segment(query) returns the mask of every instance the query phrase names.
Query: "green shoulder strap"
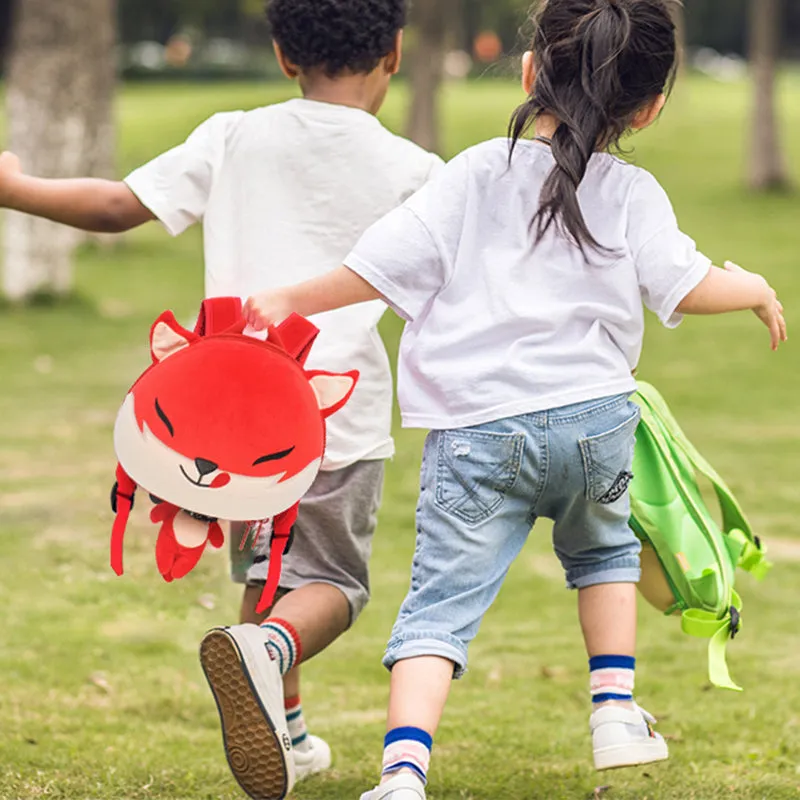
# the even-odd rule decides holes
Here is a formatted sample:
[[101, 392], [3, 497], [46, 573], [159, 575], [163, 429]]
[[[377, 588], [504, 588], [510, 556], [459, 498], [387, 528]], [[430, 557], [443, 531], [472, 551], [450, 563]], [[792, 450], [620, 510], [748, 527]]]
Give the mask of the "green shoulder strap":
[[[736, 564], [748, 560], [749, 565], [757, 569], [762, 565], [765, 572], [767, 567], [760, 549], [754, 541], [748, 524], [736, 500], [722, 479], [688, 441], [657, 391], [647, 384], [641, 384], [636, 400], [642, 409], [642, 425], [659, 454], [663, 466], [670, 476], [670, 482], [682, 499], [683, 507], [717, 553], [720, 569], [719, 578], [722, 582], [722, 596], [726, 598], [716, 610], [693, 608], [685, 609], [682, 615], [682, 629], [689, 635], [708, 639], [709, 679], [716, 686], [741, 691], [740, 687], [731, 680], [726, 661], [727, 641], [739, 631], [741, 600], [733, 588], [733, 574]], [[697, 492], [695, 476], [697, 472], [706, 476], [714, 487], [722, 509], [725, 525], [737, 524], [735, 529], [728, 528], [720, 538], [709, 527], [719, 531]], [[635, 480], [632, 489], [632, 510], [636, 513]], [[726, 553], [718, 551], [724, 545]]]
[[709, 638], [708, 652], [709, 670], [709, 679], [713, 685], [741, 692], [742, 688], [731, 680], [726, 660], [726, 649], [728, 640], [737, 634], [741, 627], [740, 614], [742, 607], [741, 597], [732, 590], [732, 607], [737, 615], [734, 621], [732, 611], [720, 620], [713, 613], [697, 609], [689, 609], [683, 612], [681, 623], [683, 631], [689, 635], [701, 638]]
[[719, 502], [723, 520], [723, 530], [726, 535], [726, 543], [734, 558], [734, 563], [757, 578], [762, 579], [772, 566], [766, 559], [766, 547], [753, 535], [751, 527], [739, 503], [726, 483], [711, 465], [692, 444], [683, 432], [662, 397], [653, 386], [641, 381], [638, 386], [639, 397], [653, 412], [664, 427], [669, 441], [677, 445], [688, 460], [695, 471], [702, 475], [711, 483]]

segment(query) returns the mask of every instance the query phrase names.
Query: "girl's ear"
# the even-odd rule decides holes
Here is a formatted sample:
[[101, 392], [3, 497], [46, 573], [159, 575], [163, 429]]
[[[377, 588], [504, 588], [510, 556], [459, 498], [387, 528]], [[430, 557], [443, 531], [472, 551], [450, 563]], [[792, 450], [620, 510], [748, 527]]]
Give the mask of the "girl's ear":
[[630, 126], [635, 130], [641, 130], [650, 126], [658, 117], [665, 105], [666, 101], [666, 95], [662, 93], [651, 100], [637, 112]]
[[535, 58], [532, 51], [528, 51], [523, 55], [522, 64], [522, 87], [527, 97], [531, 95], [535, 86], [536, 76]]

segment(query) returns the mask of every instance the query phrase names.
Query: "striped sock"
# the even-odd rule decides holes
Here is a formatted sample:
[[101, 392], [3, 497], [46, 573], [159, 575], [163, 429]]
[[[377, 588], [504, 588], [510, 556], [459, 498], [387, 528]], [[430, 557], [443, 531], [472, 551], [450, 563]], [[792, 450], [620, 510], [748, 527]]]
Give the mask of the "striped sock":
[[301, 704], [300, 695], [285, 699], [285, 708], [289, 734], [291, 738], [293, 749], [303, 752], [307, 752], [311, 746]]
[[270, 658], [278, 663], [281, 675], [285, 675], [302, 660], [302, 646], [296, 630], [289, 622], [276, 618], [270, 618], [261, 623], [261, 628], [267, 637], [266, 647]]
[[629, 656], [603, 655], [590, 658], [589, 664], [590, 670], [590, 689], [592, 697], [592, 701], [595, 705], [611, 701], [628, 702], [633, 701], [633, 696], [635, 669], [635, 658]]
[[426, 785], [433, 741], [430, 734], [416, 727], [399, 727], [386, 734], [382, 773], [385, 777], [404, 769], [414, 772]]

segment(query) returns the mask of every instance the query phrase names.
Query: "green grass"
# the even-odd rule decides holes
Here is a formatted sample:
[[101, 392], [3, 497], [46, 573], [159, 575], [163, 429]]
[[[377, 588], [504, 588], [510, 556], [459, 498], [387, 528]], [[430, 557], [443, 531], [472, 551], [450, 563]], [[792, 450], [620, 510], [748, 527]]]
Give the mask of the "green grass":
[[[145, 363], [148, 324], [167, 306], [186, 317], [198, 307], [202, 281], [200, 231], [173, 241], [152, 225], [108, 249], [86, 248], [78, 258], [77, 299], [56, 308], [0, 309], [0, 608], [0, 798], [239, 798], [222, 756], [216, 712], [196, 659], [196, 646], [206, 628], [235, 619], [238, 592], [227, 580], [226, 557], [209, 555], [196, 573], [173, 587], [162, 583], [152, 561], [153, 532], [141, 512], [129, 530], [126, 577], [117, 580], [106, 565], [111, 518], [107, 500], [114, 464], [110, 432], [123, 393]], [[746, 630], [730, 647], [730, 669], [747, 690], [742, 695], [707, 689], [703, 642], [684, 638], [677, 623], [641, 607], [639, 699], [660, 717], [674, 753], [668, 766], [598, 776], [590, 768], [585, 660], [574, 608], [549, 545], [546, 526], [531, 537], [471, 651], [471, 672], [455, 689], [437, 740], [431, 778], [431, 800], [590, 798], [600, 785], [611, 785], [603, 797], [633, 800], [800, 797], [800, 640], [797, 633], [800, 575], [795, 526], [800, 510], [796, 479], [800, 450], [798, 358], [792, 342], [775, 356], [755, 318], [745, 314], [690, 322], [673, 334], [650, 325], [640, 376], [659, 385], [688, 433], [738, 492], [756, 527], [773, 546], [777, 565], [764, 585], [742, 578]], [[717, 262], [730, 257], [768, 274], [785, 302], [791, 334], [800, 326], [799, 196], [749, 196], [742, 188], [747, 99], [744, 87], [694, 79], [679, 90], [658, 126], [635, 140], [637, 162], [652, 169], [670, 191], [683, 226]], [[398, 431], [398, 456], [391, 465], [373, 562], [374, 600], [353, 631], [305, 670], [304, 699], [312, 729], [335, 743], [335, 771], [298, 787], [297, 798], [355, 798], [373, 782], [379, 761], [388, 681], [380, 663], [382, 648], [409, 579], [421, 433]], [[121, 168], [128, 169], [181, 140], [196, 123], [215, 111], [275, 101], [291, 95], [290, 86], [133, 86], [120, 95]], [[444, 138], [448, 154], [502, 131], [518, 95], [511, 85], [490, 81], [447, 91]], [[800, 79], [793, 75], [782, 85], [782, 102], [795, 177], [800, 184], [800, 138], [788, 134], [800, 126]], [[401, 87], [393, 93], [384, 119], [398, 129], [407, 100]], [[400, 332], [397, 320], [386, 318], [385, 335], [393, 348]]]

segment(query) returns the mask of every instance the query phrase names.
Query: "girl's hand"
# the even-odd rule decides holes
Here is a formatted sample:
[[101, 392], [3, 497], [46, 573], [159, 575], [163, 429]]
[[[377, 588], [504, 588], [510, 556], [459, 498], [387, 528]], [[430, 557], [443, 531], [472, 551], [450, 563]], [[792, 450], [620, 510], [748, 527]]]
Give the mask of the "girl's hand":
[[288, 290], [284, 289], [264, 292], [250, 297], [245, 304], [243, 310], [243, 316], [250, 327], [257, 331], [265, 330], [271, 325], [277, 325], [289, 316], [293, 310], [290, 301]]
[[293, 313], [306, 317], [381, 298], [379, 292], [366, 281], [344, 265], [327, 273], [300, 284], [254, 295], [247, 300], [243, 310], [244, 317], [250, 327], [257, 331], [263, 331], [271, 325], [276, 325], [282, 322]]
[[753, 280], [758, 286], [758, 293], [762, 301], [753, 307], [754, 312], [770, 331], [771, 341], [771, 347], [773, 351], [777, 350], [781, 342], [787, 341], [787, 328], [783, 313], [784, 309], [777, 297], [776, 293], [763, 277], [747, 271], [730, 261], [726, 261], [724, 265], [726, 271], [751, 276]]

